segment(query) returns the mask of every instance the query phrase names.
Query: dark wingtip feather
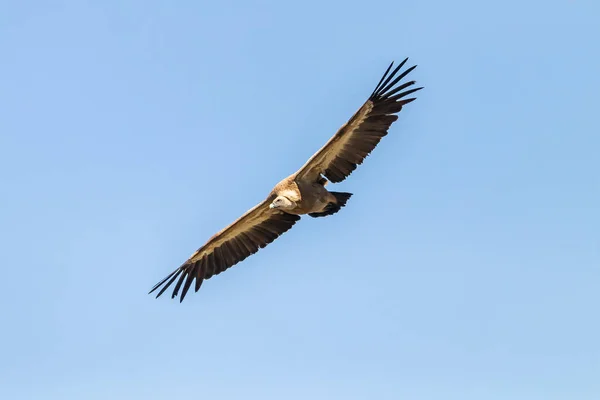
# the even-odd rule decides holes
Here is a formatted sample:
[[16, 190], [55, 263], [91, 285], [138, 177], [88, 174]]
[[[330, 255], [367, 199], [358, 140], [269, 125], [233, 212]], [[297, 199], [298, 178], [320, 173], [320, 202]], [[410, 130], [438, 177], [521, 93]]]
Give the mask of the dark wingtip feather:
[[394, 91], [394, 86], [404, 78], [409, 73], [416, 68], [416, 65], [409, 68], [402, 73], [398, 76], [386, 86], [382, 88], [376, 93], [376, 97], [380, 99], [389, 97], [390, 93]]
[[166, 277], [159, 282], [155, 285], [153, 287], [148, 293], [149, 295], [161, 286], [174, 275], [178, 272], [178, 269], [176, 269]]
[[180, 302], [184, 299], [191, 285], [194, 280], [196, 272], [196, 270], [198, 267], [198, 263], [194, 263], [194, 264], [191, 270], [187, 271], [187, 278], [183, 287]]
[[397, 76], [396, 75], [408, 60], [407, 56], [390, 74], [391, 64], [390, 66], [374, 90], [369, 99], [373, 101], [384, 99], [415, 83], [413, 81], [402, 84], [400, 87], [395, 87], [401, 80], [417, 67], [417, 65], [413, 65], [405, 70]]
[[[182, 270], [183, 269], [179, 268], [173, 272], [170, 276], [172, 276], [170, 280], [164, 286], [159, 292], [156, 296], [156, 298], [157, 298], [163, 294], [177, 278], [182, 271]], [[168, 276], [167, 279], [169, 278]]]
[[414, 101], [415, 99], [416, 101], [416, 97], [412, 97], [414, 98], [410, 98], [402, 101], [402, 105], [405, 105], [410, 103]]
[[186, 276], [186, 273], [182, 273], [180, 276], [172, 293], [171, 298], [173, 298], [177, 297], [182, 284]]
[[422, 87], [417, 88], [411, 89], [400, 93], [394, 96], [386, 98], [389, 100], [394, 101], [395, 101], [399, 100], [404, 97], [408, 95], [416, 92], [422, 89]]
[[392, 62], [382, 77], [369, 98], [377, 97], [382, 88], [386, 86], [389, 82], [395, 75], [404, 65], [408, 60], [408, 56], [389, 74], [390, 70], [394, 63]]
[[378, 83], [371, 95], [371, 97], [375, 94], [381, 85], [384, 80], [391, 69], [394, 63], [394, 61], [392, 61]]

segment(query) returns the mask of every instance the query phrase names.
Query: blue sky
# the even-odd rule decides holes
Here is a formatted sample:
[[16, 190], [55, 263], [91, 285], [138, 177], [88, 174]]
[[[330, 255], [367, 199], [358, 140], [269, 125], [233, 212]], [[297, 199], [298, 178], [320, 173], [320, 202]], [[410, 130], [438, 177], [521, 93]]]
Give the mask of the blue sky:
[[[0, 235], [3, 288], [0, 292], [0, 397], [14, 399], [154, 399], [175, 398], [262, 399], [598, 399], [600, 395], [600, 178], [598, 95], [600, 91], [599, 2], [577, 0], [516, 2], [437, 1], [221, 2], [113, 1], [0, 2], [0, 175]], [[390, 61], [406, 58], [420, 66], [410, 75], [425, 87], [366, 162], [336, 189], [355, 193], [344, 210], [329, 219], [305, 219], [269, 247], [206, 283], [182, 303], [145, 294], [211, 236], [264, 198], [273, 185], [302, 165], [366, 99]]]

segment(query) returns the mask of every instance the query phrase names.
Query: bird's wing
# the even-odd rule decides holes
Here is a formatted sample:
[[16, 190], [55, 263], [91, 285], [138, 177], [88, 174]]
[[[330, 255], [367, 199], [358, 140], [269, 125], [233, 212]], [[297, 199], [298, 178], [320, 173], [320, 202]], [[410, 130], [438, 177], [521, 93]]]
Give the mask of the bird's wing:
[[387, 133], [391, 124], [398, 119], [397, 115], [405, 104], [412, 102], [415, 98], [404, 98], [407, 96], [423, 88], [421, 87], [404, 90], [415, 84], [415, 80], [396, 86], [402, 79], [414, 69], [416, 65], [409, 68], [396, 77], [396, 75], [406, 62], [408, 58], [401, 63], [388, 75], [393, 65], [393, 61], [388, 68], [371, 95], [358, 111], [335, 134], [320, 150], [311, 157], [301, 169], [296, 172], [295, 177], [296, 181], [305, 180], [316, 182], [324, 176], [331, 182], [340, 182], [347, 178], [374, 148]]
[[268, 208], [273, 196], [270, 197], [250, 210], [230, 225], [215, 235], [192, 255], [188, 260], [152, 288], [151, 293], [162, 286], [156, 297], [160, 296], [179, 277], [172, 293], [172, 298], [176, 297], [183, 284], [180, 301], [181, 303], [195, 278], [195, 291], [197, 292], [204, 280], [222, 272], [251, 255], [272, 242], [282, 234], [290, 229], [300, 218], [299, 216]]

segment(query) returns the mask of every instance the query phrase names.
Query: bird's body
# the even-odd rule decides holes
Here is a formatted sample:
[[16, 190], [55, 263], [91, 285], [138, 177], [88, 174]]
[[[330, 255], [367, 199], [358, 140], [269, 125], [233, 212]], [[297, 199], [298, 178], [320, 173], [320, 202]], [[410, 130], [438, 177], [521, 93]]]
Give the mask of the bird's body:
[[293, 174], [279, 182], [274, 188], [270, 195], [275, 195], [276, 199], [280, 197], [287, 199], [292, 203], [292, 207], [278, 207], [288, 213], [298, 215], [311, 214], [324, 212], [328, 205], [337, 203], [336, 197], [326, 189], [323, 182], [315, 182], [308, 180], [300, 180]]
[[386, 135], [391, 124], [397, 120], [402, 107], [416, 99], [404, 97], [422, 88], [405, 89], [415, 84], [415, 80], [396, 86], [401, 80], [417, 66], [409, 68], [396, 77], [397, 73], [406, 62], [407, 58], [390, 73], [393, 62], [388, 68], [369, 98], [337, 133], [295, 173], [280, 181], [263, 201], [251, 209], [227, 227], [214, 235], [185, 262], [155, 286], [150, 293], [161, 287], [158, 297], [177, 280], [171, 297], [176, 297], [181, 289], [181, 302], [195, 280], [195, 291], [199, 290], [203, 281], [231, 267], [266, 246], [292, 227], [304, 214], [315, 218], [328, 216], [337, 213], [351, 197], [351, 193], [329, 191], [325, 185], [341, 182], [355, 170]]

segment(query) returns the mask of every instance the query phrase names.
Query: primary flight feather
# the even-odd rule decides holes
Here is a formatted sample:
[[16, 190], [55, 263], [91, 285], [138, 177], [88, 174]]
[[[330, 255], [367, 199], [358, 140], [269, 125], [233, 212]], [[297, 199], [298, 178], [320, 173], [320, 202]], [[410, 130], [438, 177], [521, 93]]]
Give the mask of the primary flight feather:
[[415, 100], [415, 97], [405, 98], [423, 87], [412, 88], [416, 81], [400, 83], [417, 65], [411, 67], [398, 74], [407, 61], [407, 57], [392, 72], [392, 62], [367, 100], [321, 149], [314, 154], [297, 172], [279, 182], [264, 201], [252, 208], [230, 225], [213, 236], [185, 262], [151, 289], [150, 294], [160, 288], [156, 297], [160, 296], [175, 282], [171, 297], [176, 297], [181, 290], [180, 303], [184, 299], [195, 280], [194, 290], [198, 292], [204, 280], [222, 272], [263, 248], [292, 227], [305, 214], [314, 217], [322, 217], [334, 214], [344, 207], [352, 193], [328, 191], [325, 187], [328, 182], [337, 183], [346, 179], [387, 134], [392, 123], [397, 120], [403, 106]]

